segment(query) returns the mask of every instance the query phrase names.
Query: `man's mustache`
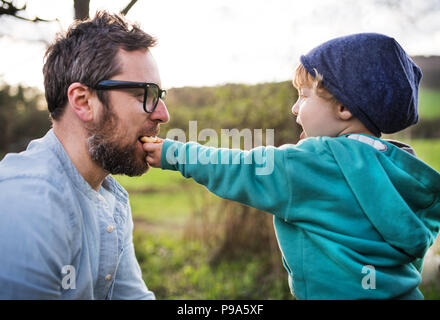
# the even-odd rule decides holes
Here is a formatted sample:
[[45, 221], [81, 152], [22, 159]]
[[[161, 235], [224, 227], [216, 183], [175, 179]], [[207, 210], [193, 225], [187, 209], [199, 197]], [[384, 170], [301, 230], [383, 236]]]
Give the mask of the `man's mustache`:
[[160, 132], [160, 125], [158, 125], [153, 129], [155, 130], [142, 131], [138, 136], [138, 137], [147, 136], [157, 136]]

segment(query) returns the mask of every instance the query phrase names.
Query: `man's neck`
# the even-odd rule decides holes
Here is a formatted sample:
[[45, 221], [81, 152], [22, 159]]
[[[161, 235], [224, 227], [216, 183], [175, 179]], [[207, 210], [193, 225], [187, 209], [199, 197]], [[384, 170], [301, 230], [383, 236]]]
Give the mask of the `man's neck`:
[[82, 177], [88, 182], [92, 189], [98, 192], [104, 179], [109, 174], [105, 170], [98, 166], [91, 158], [88, 152], [85, 133], [80, 130], [70, 127], [69, 130], [62, 128], [60, 124], [53, 122], [53, 131], [63, 146], [67, 154]]

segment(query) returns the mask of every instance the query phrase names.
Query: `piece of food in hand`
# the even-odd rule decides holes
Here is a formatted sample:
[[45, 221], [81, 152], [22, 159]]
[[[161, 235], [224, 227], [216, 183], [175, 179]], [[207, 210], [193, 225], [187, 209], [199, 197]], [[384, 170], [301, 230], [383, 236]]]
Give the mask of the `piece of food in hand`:
[[159, 143], [162, 141], [156, 136], [153, 137], [149, 136], [142, 136], [140, 139], [141, 142], [146, 143]]

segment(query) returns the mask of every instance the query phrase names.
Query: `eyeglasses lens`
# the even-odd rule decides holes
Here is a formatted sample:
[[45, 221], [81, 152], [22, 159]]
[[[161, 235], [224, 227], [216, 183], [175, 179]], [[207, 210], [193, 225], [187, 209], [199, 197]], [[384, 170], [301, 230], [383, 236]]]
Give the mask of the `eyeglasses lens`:
[[158, 98], [159, 92], [159, 88], [155, 86], [148, 86], [146, 89], [146, 94], [147, 98], [145, 103], [145, 107], [148, 112], [153, 112], [153, 110], [155, 107], [158, 101], [159, 97]]

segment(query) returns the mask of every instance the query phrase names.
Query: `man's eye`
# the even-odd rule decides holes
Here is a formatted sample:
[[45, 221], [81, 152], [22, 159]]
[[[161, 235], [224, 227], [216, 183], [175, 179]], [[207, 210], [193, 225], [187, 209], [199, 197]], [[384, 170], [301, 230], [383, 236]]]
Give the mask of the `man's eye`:
[[143, 102], [144, 95], [142, 94], [137, 94], [133, 95], [135, 99], [139, 100], [139, 101]]

